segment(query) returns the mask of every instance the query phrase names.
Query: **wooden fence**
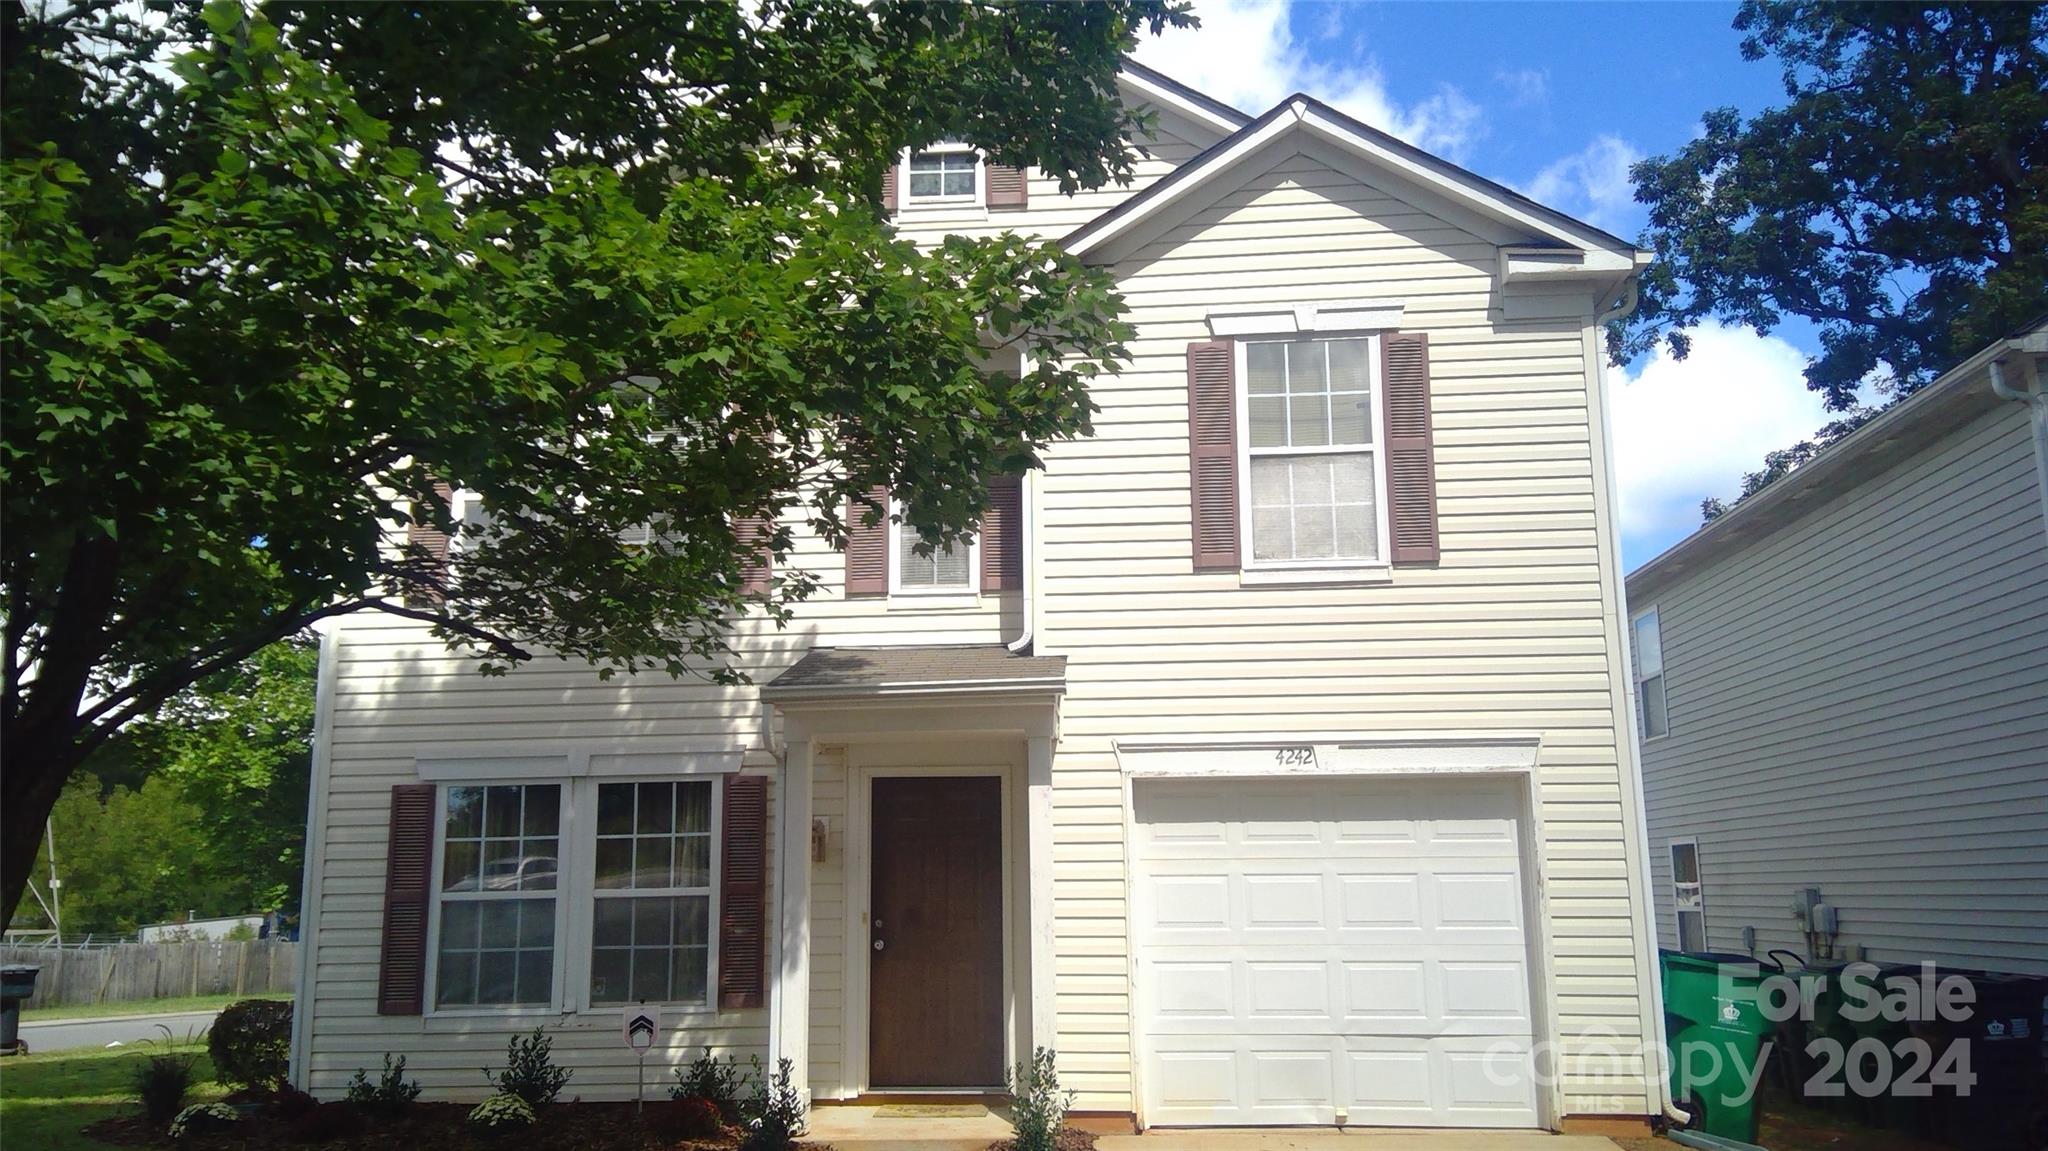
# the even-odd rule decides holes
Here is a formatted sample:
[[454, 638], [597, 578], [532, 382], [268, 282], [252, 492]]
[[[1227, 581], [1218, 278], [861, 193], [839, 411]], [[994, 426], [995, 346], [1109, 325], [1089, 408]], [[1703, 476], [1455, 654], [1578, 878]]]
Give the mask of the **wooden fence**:
[[145, 1000], [197, 995], [281, 993], [294, 991], [297, 963], [295, 942], [281, 940], [123, 943], [91, 948], [0, 947], [0, 964], [34, 964], [41, 968], [33, 996], [24, 1005], [29, 1008]]

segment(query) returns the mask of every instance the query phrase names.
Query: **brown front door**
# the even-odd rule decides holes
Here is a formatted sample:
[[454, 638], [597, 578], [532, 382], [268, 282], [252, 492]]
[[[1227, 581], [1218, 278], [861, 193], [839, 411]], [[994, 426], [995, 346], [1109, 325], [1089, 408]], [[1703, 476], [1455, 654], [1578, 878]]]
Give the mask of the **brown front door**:
[[996, 1087], [1003, 1082], [1003, 981], [1001, 781], [995, 777], [884, 777], [873, 780], [870, 954], [870, 1083], [873, 1088]]

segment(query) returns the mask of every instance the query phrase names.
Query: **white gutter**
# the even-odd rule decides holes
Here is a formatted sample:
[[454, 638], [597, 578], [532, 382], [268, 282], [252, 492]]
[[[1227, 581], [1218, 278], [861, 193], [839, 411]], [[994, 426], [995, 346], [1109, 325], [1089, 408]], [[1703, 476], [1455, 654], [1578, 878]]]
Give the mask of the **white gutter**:
[[1006, 647], [1010, 652], [1020, 654], [1030, 651], [1033, 642], [1034, 588], [1034, 508], [1035, 470], [1027, 468], [1020, 480], [1020, 506], [1021, 592], [1022, 622], [1020, 636]]
[[[1611, 554], [1602, 561], [1614, 586], [1617, 605], [1616, 627], [1620, 638], [1620, 669], [1628, 708], [1624, 720], [1628, 731], [1619, 748], [1623, 767], [1633, 775], [1633, 787], [1622, 788], [1623, 807], [1635, 824], [1632, 865], [1641, 885], [1644, 941], [1653, 953], [1658, 945], [1654, 894], [1650, 892], [1650, 849], [1639, 721], [1641, 703], [1634, 680], [1633, 627], [1627, 602], [1626, 581], [1619, 570], [1618, 555]], [[1660, 959], [1652, 953], [1638, 971], [1646, 970], [1651, 1045], [1643, 1052], [1651, 1096], [1666, 1120], [1683, 1129], [1693, 1122], [1693, 1115], [1677, 1107], [1670, 1088], [1668, 1043]], [[1596, 386], [1600, 395], [1601, 435], [1610, 449], [1603, 453], [1608, 494], [1602, 525], [1617, 551], [1620, 544], [1617, 507], [1619, 495], [1610, 413], [1612, 397], [1607, 385], [1607, 358], [1597, 332], [1594, 341]], [[1631, 276], [1623, 299], [1597, 319], [1596, 327], [1634, 312], [1639, 298], [1639, 287]]]
[[1994, 359], [1987, 365], [1994, 394], [2005, 400], [2027, 404], [2030, 409], [2032, 437], [2044, 525], [2044, 531], [2048, 531], [2048, 391], [2041, 378], [2037, 360], [2030, 359], [2031, 389], [2026, 391], [2015, 389], [2006, 382], [2004, 359]]

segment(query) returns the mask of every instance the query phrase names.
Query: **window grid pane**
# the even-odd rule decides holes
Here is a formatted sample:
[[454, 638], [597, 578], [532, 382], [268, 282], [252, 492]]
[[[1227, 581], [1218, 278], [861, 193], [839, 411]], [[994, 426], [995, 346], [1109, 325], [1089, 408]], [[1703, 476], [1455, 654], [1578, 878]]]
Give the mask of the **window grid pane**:
[[589, 998], [594, 1005], [630, 1002], [702, 1003], [707, 1002], [712, 834], [712, 784], [701, 781], [600, 785], [598, 808], [613, 817], [599, 822]]
[[979, 159], [972, 151], [915, 152], [910, 159], [909, 194], [914, 198], [970, 197], [975, 195]]
[[965, 543], [951, 544], [935, 549], [929, 554], [918, 554], [920, 538], [915, 529], [906, 524], [896, 524], [898, 586], [904, 588], [964, 588], [969, 586], [969, 548]]
[[1255, 563], [1376, 559], [1378, 537], [1370, 385], [1370, 341], [1363, 339], [1250, 343], [1246, 349], [1248, 447], [1251, 490], [1252, 557]]

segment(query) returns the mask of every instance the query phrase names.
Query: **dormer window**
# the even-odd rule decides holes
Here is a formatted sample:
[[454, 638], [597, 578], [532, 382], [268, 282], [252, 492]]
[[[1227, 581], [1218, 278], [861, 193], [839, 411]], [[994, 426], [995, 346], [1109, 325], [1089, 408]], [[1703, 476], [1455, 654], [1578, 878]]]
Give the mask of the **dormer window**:
[[912, 153], [908, 161], [907, 197], [911, 203], [977, 203], [980, 199], [980, 159], [973, 150], [964, 146], [941, 145], [933, 148]]

